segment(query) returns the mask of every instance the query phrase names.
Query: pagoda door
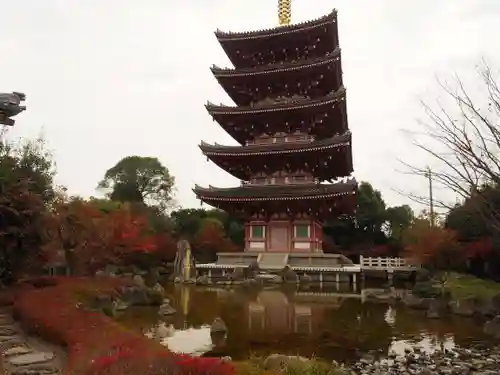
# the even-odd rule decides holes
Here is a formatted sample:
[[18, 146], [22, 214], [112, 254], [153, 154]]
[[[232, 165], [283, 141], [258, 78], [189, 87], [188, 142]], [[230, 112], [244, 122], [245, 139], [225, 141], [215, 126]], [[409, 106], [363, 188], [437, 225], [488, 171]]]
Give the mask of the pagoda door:
[[281, 252], [290, 252], [289, 245], [289, 225], [286, 223], [273, 223], [269, 225], [270, 231], [270, 241], [268, 251]]

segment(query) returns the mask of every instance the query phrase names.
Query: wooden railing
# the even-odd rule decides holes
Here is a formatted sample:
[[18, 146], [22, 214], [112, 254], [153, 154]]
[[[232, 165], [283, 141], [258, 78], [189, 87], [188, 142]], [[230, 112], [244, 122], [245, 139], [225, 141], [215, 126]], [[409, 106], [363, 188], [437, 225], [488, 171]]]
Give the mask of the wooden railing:
[[361, 268], [384, 269], [412, 268], [416, 267], [407, 262], [406, 259], [397, 257], [366, 257], [360, 256], [360, 264]]

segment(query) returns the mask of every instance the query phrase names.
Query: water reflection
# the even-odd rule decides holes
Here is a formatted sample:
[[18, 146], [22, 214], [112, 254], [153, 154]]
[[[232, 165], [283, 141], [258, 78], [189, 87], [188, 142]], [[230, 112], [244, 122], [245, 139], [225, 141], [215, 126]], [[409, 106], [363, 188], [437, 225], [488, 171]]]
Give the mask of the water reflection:
[[[315, 355], [326, 359], [347, 360], [356, 358], [360, 352], [372, 351], [386, 353], [391, 350], [402, 354], [407, 346], [417, 344], [427, 350], [453, 346], [455, 342], [466, 343], [473, 339], [483, 339], [481, 329], [470, 320], [454, 317], [441, 320], [427, 320], [421, 312], [406, 309], [400, 306], [363, 302], [362, 292], [342, 287], [304, 290], [298, 289], [243, 289], [199, 288], [191, 286], [176, 285], [166, 287], [178, 314], [168, 317], [159, 317], [155, 308], [136, 308], [126, 312], [119, 318], [123, 323], [133, 328], [141, 330], [152, 337], [162, 323], [167, 327], [174, 327], [167, 336], [159, 339], [172, 350], [200, 355], [208, 352], [213, 355], [229, 355], [236, 359], [247, 358], [250, 353], [267, 354], [276, 352], [309, 356]], [[210, 336], [210, 323], [217, 317], [222, 317], [228, 328], [227, 336]]]

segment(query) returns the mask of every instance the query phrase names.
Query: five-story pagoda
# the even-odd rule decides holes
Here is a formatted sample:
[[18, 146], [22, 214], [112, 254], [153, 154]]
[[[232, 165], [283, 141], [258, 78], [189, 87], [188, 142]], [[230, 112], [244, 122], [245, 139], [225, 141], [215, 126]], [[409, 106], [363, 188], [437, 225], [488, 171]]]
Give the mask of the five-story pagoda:
[[206, 108], [214, 120], [241, 145], [237, 146], [212, 145], [202, 142], [200, 148], [210, 160], [242, 181], [241, 186], [231, 188], [195, 187], [194, 192], [201, 201], [246, 219], [245, 250], [250, 251], [291, 252], [322, 252], [322, 223], [325, 219], [354, 212], [357, 183], [348, 177], [353, 171], [351, 148], [351, 134], [348, 130], [345, 91], [343, 85], [336, 10], [317, 20], [295, 25], [288, 25], [290, 14], [289, 0], [282, 0], [280, 6], [280, 27], [266, 30], [236, 33], [216, 31], [216, 37], [232, 63], [235, 69], [212, 67], [212, 73], [233, 101], [235, 106], [207, 104]]

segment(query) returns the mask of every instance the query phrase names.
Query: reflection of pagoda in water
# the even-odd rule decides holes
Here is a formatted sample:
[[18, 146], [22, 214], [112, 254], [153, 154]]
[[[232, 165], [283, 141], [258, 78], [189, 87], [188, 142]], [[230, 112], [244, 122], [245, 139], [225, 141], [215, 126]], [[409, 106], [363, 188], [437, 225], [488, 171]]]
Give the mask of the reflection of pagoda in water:
[[248, 330], [253, 339], [274, 337], [278, 339], [283, 336], [291, 334], [308, 335], [310, 336], [316, 333], [320, 333], [323, 328], [323, 322], [325, 310], [340, 306], [344, 298], [335, 293], [296, 292], [288, 296], [283, 292], [276, 290], [265, 290], [260, 292], [254, 301], [250, 301], [247, 305], [248, 323]]

